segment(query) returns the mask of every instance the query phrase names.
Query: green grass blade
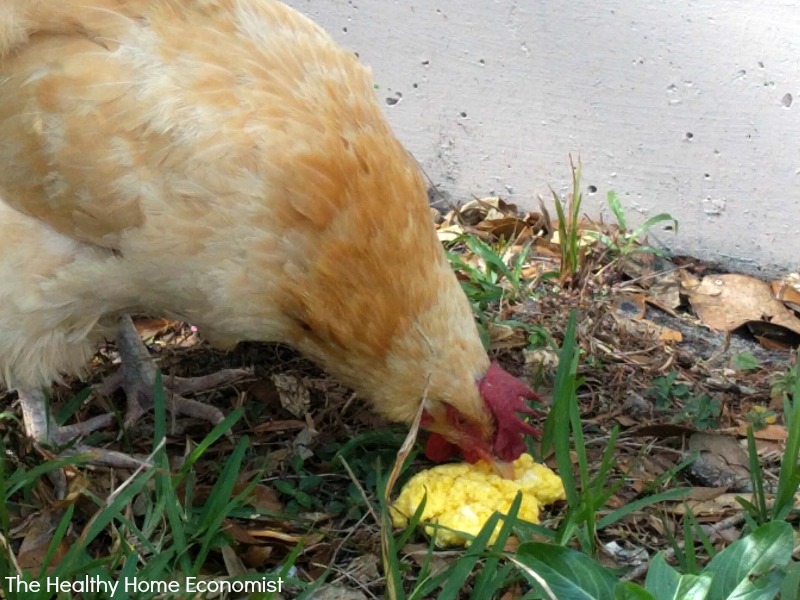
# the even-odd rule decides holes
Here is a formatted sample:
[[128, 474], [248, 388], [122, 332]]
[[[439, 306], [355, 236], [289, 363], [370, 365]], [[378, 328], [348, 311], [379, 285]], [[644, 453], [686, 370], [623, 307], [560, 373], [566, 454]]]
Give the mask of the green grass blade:
[[635, 239], [642, 235], [660, 223], [667, 221], [672, 222], [674, 233], [678, 233], [678, 221], [669, 214], [667, 213], [661, 213], [649, 218], [631, 234], [631, 239]]
[[626, 232], [628, 228], [624, 210], [615, 191], [609, 191], [607, 194], [607, 202], [614, 215], [621, 232]]
[[59, 409], [54, 418], [58, 426], [63, 426], [75, 413], [90, 395], [92, 391], [92, 387], [86, 387], [76, 394], [65, 404]]
[[768, 519], [765, 492], [763, 482], [762, 472], [752, 426], [748, 424], [747, 431], [747, 448], [749, 464], [750, 476], [752, 487], [753, 508], [755, 509], [751, 516], [760, 523], [765, 523]]
[[784, 416], [787, 428], [787, 438], [779, 472], [778, 484], [773, 509], [773, 518], [778, 519], [784, 519], [792, 511], [794, 504], [794, 497], [800, 484], [800, 465], [798, 461], [800, 457], [800, 368], [796, 365], [793, 369], [795, 375], [792, 399], [784, 398]]
[[621, 507], [612, 511], [597, 522], [597, 528], [602, 529], [611, 525], [619, 521], [625, 517], [645, 507], [653, 505], [661, 502], [672, 501], [685, 498], [690, 494], [692, 488], [677, 488], [643, 498], [632, 501]]
[[204, 437], [202, 441], [192, 450], [186, 458], [177, 475], [177, 482], [180, 482], [208, 448], [231, 430], [233, 425], [244, 415], [244, 409], [240, 407], [232, 411]]
[[54, 556], [66, 533], [71, 523], [72, 517], [74, 513], [74, 504], [70, 504], [64, 512], [55, 531], [48, 547], [38, 575], [39, 578], [43, 578], [52, 563]]
[[239, 441], [230, 456], [227, 460], [220, 477], [213, 487], [200, 516], [197, 527], [197, 532], [204, 532], [202, 544], [194, 563], [195, 572], [199, 572], [206, 558], [215, 537], [219, 535], [221, 524], [228, 515], [232, 507], [240, 502], [253, 490], [254, 482], [243, 492], [230, 501], [234, 488], [239, 477], [242, 460], [249, 445], [249, 440], [248, 436], [243, 436]]

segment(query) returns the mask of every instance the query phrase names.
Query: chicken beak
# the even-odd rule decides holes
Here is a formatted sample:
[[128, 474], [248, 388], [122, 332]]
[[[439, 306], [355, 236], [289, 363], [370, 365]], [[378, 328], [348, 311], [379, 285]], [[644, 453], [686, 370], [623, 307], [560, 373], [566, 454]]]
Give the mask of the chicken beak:
[[508, 480], [515, 480], [515, 469], [513, 463], [500, 460], [495, 458], [491, 463], [494, 472], [502, 478]]

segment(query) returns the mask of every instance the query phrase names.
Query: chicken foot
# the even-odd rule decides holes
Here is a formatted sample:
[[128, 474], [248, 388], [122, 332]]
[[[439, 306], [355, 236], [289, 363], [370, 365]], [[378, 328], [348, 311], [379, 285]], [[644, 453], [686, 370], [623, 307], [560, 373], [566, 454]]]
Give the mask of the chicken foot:
[[[23, 421], [27, 435], [39, 444], [56, 448], [94, 431], [108, 426], [114, 422], [114, 414], [104, 414], [79, 423], [67, 426], [59, 426], [51, 416], [44, 393], [40, 390], [17, 390], [22, 411]], [[66, 455], [80, 455], [87, 456], [92, 464], [97, 464], [120, 468], [138, 468], [143, 460], [121, 453], [76, 443], [61, 454]]]
[[[120, 387], [124, 390], [127, 398], [127, 407], [123, 427], [128, 429], [153, 407], [153, 391], [157, 369], [155, 363], [141, 339], [131, 318], [126, 315], [120, 319], [120, 324], [116, 337], [117, 348], [121, 358], [120, 370], [97, 387], [96, 392], [108, 396]], [[165, 389], [167, 408], [175, 415], [182, 415], [198, 418], [216, 425], [224, 419], [224, 414], [214, 406], [195, 400], [183, 397], [182, 394], [196, 392], [226, 384], [253, 374], [249, 369], [228, 369], [205, 376], [185, 378], [171, 376], [164, 378], [163, 383]]]

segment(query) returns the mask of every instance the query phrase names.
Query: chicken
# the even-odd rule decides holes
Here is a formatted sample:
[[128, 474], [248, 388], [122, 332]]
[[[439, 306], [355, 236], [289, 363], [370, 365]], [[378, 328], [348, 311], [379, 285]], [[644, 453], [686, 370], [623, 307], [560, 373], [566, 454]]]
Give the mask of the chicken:
[[[518, 518], [538, 524], [540, 507], [566, 498], [565, 489], [560, 478], [546, 466], [536, 463], [529, 454], [523, 454], [513, 463], [514, 475], [508, 479], [503, 479], [493, 472], [486, 462], [480, 461], [473, 465], [463, 463], [442, 465], [417, 473], [406, 483], [391, 510], [393, 524], [397, 527], [407, 527], [411, 516], [415, 514], [424, 497], [425, 505], [419, 519], [425, 522], [438, 524], [445, 528], [439, 528], [426, 524], [425, 530], [438, 546], [469, 545], [468, 538], [463, 535], [477, 536], [495, 511], [507, 515], [518, 492], [522, 494]], [[490, 537], [490, 543], [494, 543], [501, 526], [499, 522]]]
[[423, 426], [429, 430], [428, 455], [441, 461], [460, 449], [468, 460], [514, 461], [525, 449], [524, 436], [535, 431], [520, 415], [534, 414], [523, 400], [536, 397], [527, 386], [490, 361], [480, 341], [469, 304], [433, 231], [420, 170], [392, 133], [375, 98], [371, 73], [308, 18], [272, 0], [4, 0], [0, 5], [0, 295], [0, 372], [6, 386], [19, 392], [28, 432], [42, 442], [55, 442], [109, 423], [103, 418], [62, 430], [47, 421], [42, 392], [64, 373], [79, 373], [101, 340], [122, 325], [120, 339], [130, 341], [130, 325], [124, 315], [135, 312], [167, 316], [193, 323], [211, 344], [226, 349], [243, 340], [288, 343], [370, 401], [378, 413], [393, 421], [411, 422], [424, 401]]

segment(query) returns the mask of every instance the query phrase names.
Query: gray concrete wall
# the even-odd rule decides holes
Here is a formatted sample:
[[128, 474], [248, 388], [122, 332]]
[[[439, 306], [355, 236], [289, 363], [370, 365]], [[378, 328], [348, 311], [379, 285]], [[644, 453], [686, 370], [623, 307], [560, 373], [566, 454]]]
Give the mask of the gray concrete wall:
[[565, 192], [569, 178], [568, 153], [580, 153], [584, 168], [584, 184], [598, 190], [585, 198], [586, 212], [596, 216], [604, 206], [607, 190], [617, 191], [632, 222], [666, 210], [680, 221], [680, 235], [658, 234], [657, 238], [680, 252], [724, 262], [747, 271], [800, 269], [800, 3], [790, 1], [692, 0], [565, 1], [561, 0], [288, 0], [290, 4], [313, 18], [372, 67], [382, 103], [397, 133], [437, 185], [457, 199], [496, 194], [532, 209], [537, 194], [547, 195], [548, 186]]

